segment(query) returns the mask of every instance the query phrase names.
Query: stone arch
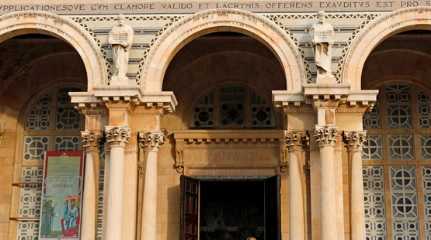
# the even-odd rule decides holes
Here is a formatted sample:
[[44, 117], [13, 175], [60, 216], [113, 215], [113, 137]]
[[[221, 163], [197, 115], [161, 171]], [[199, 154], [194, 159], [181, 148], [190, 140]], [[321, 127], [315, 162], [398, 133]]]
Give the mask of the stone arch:
[[145, 61], [140, 75], [138, 80], [144, 92], [158, 92], [162, 90], [164, 75], [171, 61], [179, 50], [188, 43], [197, 38], [204, 35], [215, 32], [231, 31], [241, 33], [249, 36], [261, 42], [271, 50], [278, 59], [285, 73], [285, 77], [287, 82], [287, 89], [293, 92], [300, 92], [302, 87], [302, 83], [305, 79], [305, 70], [301, 56], [293, 40], [288, 36], [286, 32], [269, 20], [247, 11], [228, 9], [215, 9], [197, 13], [180, 21], [162, 34], [150, 51]]
[[87, 91], [91, 91], [96, 86], [107, 85], [108, 75], [105, 61], [99, 47], [89, 33], [83, 30], [81, 26], [69, 19], [52, 13], [41, 11], [24, 11], [22, 12], [14, 12], [0, 16], [0, 43], [9, 39], [15, 36], [34, 33], [49, 35], [55, 37], [64, 41], [71, 45], [79, 54], [85, 67], [87, 76]]
[[354, 40], [347, 55], [342, 72], [342, 81], [345, 83], [350, 83], [352, 91], [356, 91], [361, 90], [361, 82], [363, 67], [368, 57], [375, 48], [376, 47], [385, 40], [401, 32], [412, 30], [431, 30], [431, 7], [416, 7], [414, 8], [407, 8], [401, 9], [389, 14], [382, 16], [365, 28], [362, 31], [358, 38]]

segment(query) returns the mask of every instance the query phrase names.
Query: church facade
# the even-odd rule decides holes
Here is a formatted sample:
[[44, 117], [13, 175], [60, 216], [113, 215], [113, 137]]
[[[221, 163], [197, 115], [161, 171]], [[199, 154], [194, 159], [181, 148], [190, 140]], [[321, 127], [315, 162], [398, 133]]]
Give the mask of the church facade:
[[[0, 240], [68, 239], [147, 240], [211, 240], [215, 239], [274, 240], [381, 240], [385, 239], [408, 240], [416, 239], [431, 240], [431, 60], [431, 2], [423, 0], [363, 1], [121, 1], [12, 1], [0, 3]], [[48, 163], [66, 156], [77, 156], [77, 161], [68, 160], [57, 167]], [[64, 178], [74, 168], [74, 178]]]

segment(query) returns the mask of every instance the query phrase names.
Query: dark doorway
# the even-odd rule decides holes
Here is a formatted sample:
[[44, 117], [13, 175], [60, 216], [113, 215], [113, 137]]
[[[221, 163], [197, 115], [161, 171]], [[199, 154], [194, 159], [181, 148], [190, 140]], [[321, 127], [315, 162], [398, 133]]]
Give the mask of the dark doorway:
[[182, 195], [182, 227], [181, 240], [245, 240], [249, 237], [254, 237], [258, 240], [280, 240], [279, 197], [279, 177], [274, 177], [263, 179], [221, 179], [201, 180], [183, 176], [181, 181]]

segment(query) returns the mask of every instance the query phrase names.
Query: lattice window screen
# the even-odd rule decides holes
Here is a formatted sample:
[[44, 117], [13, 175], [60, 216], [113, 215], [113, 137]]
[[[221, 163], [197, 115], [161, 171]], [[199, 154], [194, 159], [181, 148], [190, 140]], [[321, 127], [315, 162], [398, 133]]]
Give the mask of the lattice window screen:
[[373, 111], [364, 115], [363, 123], [368, 135], [363, 147], [362, 157], [364, 161], [364, 182], [366, 229], [367, 239], [374, 240], [386, 239], [403, 240], [425, 239], [431, 240], [431, 141], [431, 131], [430, 94], [421, 87], [402, 83], [383, 86], [380, 90], [377, 105]]

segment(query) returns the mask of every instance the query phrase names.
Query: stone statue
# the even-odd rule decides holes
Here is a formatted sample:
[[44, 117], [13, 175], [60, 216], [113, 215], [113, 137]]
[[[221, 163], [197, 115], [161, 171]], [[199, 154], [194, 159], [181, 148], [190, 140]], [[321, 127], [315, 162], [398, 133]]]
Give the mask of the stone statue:
[[111, 85], [126, 85], [128, 80], [127, 75], [129, 54], [133, 41], [133, 37], [134, 33], [133, 28], [125, 23], [126, 19], [123, 15], [119, 15], [116, 20], [117, 22], [115, 26], [110, 30], [108, 41], [112, 46], [113, 70], [113, 74], [111, 80]]
[[331, 24], [327, 23], [325, 20], [325, 14], [322, 10], [318, 14], [318, 23], [313, 25], [312, 34], [312, 41], [314, 45], [315, 55], [315, 61], [317, 69], [317, 84], [322, 83], [327, 84], [332, 83], [336, 83], [335, 77], [333, 76], [331, 67], [332, 63], [332, 46], [334, 38], [334, 30]]

